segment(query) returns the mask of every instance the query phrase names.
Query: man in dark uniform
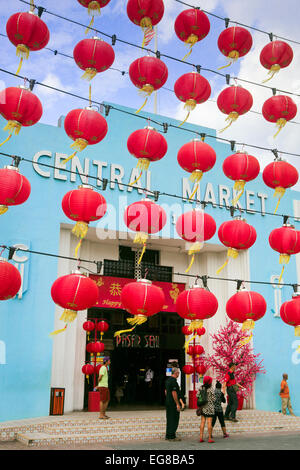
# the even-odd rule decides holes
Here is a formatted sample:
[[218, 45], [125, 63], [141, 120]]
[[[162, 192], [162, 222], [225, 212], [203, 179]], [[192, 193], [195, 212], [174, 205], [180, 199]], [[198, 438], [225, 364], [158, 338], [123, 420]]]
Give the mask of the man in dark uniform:
[[179, 369], [175, 367], [172, 370], [172, 374], [166, 381], [165, 391], [166, 397], [166, 435], [165, 439], [171, 441], [180, 441], [181, 439], [176, 436], [176, 432], [178, 427], [180, 414], [180, 408], [181, 410], [179, 399], [180, 395], [180, 391], [177, 379], [179, 375]]
[[227, 389], [228, 400], [228, 404], [225, 413], [224, 419], [229, 420], [235, 422], [239, 422], [236, 418], [236, 413], [238, 406], [237, 390], [244, 387], [236, 383], [235, 377], [234, 373], [236, 368], [236, 363], [229, 363], [229, 369], [225, 376], [225, 381], [223, 385], [223, 392], [225, 396], [225, 389]]

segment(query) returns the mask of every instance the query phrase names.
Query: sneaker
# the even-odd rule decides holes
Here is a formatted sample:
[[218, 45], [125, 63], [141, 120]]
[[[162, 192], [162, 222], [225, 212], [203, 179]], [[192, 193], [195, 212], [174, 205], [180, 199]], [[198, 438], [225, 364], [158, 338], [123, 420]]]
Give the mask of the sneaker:
[[223, 435], [223, 438], [228, 438], [229, 436], [227, 433]]
[[199, 442], [201, 443], [206, 442], [202, 439], [201, 438]]
[[216, 442], [212, 439], [208, 439], [208, 443], [213, 443]]

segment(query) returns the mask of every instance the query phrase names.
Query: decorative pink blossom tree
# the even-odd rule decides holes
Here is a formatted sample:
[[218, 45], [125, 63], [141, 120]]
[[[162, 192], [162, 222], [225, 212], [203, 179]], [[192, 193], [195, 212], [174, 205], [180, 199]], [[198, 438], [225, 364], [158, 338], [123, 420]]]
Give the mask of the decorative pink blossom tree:
[[213, 341], [212, 345], [214, 352], [212, 355], [206, 358], [205, 362], [208, 367], [213, 369], [216, 379], [223, 383], [230, 363], [234, 362], [236, 365], [235, 377], [237, 382], [245, 388], [239, 394], [245, 398], [249, 397], [252, 392], [254, 382], [258, 373], [266, 373], [262, 364], [263, 360], [259, 361], [260, 354], [254, 354], [250, 339], [249, 331], [243, 331], [239, 324], [230, 320], [226, 326], [220, 327], [217, 333], [211, 336]]

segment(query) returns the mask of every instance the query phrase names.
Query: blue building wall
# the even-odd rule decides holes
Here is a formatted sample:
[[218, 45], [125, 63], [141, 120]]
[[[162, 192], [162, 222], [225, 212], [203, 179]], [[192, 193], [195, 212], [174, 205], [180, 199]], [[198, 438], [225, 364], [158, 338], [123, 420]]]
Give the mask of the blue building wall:
[[[50, 288], [57, 276], [57, 259], [30, 253], [24, 267], [25, 277], [23, 298], [0, 303], [0, 421], [49, 415], [49, 408], [52, 352], [52, 339], [48, 336], [54, 326], [54, 305], [50, 295]], [[39, 168], [49, 173], [49, 177], [42, 177], [36, 172], [31, 163], [21, 162], [20, 170], [30, 181], [32, 188], [31, 196], [25, 204], [10, 209], [0, 219], [0, 245], [24, 244], [35, 251], [58, 254], [60, 224], [70, 222], [61, 210], [61, 201], [66, 192], [78, 186], [82, 182], [78, 174], [75, 182], [70, 181], [70, 174], [61, 170], [55, 176], [53, 168]], [[278, 318], [274, 318], [274, 290], [272, 286], [252, 284], [252, 289], [261, 293], [267, 301], [268, 309], [266, 316], [256, 324], [254, 335], [255, 352], [261, 354], [267, 374], [258, 376], [256, 387], [256, 404], [258, 409], [278, 411], [280, 404], [278, 393], [282, 372], [288, 372], [295, 413], [300, 413], [300, 397], [295, 394], [300, 385], [299, 370], [299, 357], [295, 352], [295, 340], [293, 328], [286, 325]], [[91, 164], [93, 160], [108, 162], [108, 166], [103, 168], [103, 177], [110, 179], [109, 164], [121, 164], [125, 171], [124, 183], [129, 183], [130, 172], [137, 162], [128, 152], [126, 142], [131, 132], [145, 126], [148, 122], [112, 109], [107, 118], [109, 131], [105, 139], [99, 144], [89, 147], [78, 156], [83, 165], [84, 157], [90, 160], [89, 174], [97, 176], [97, 166]], [[22, 130], [18, 136], [14, 137], [0, 150], [9, 154], [18, 155], [31, 160], [38, 151], [44, 153], [39, 162], [55, 165], [55, 152], [69, 155], [71, 142], [62, 128], [39, 124]], [[248, 222], [255, 226], [258, 235], [257, 242], [250, 251], [250, 280], [270, 281], [271, 274], [280, 274], [279, 257], [268, 245], [268, 236], [272, 229], [283, 225], [280, 217], [249, 213], [244, 213]], [[168, 143], [168, 153], [162, 160], [151, 164], [151, 189], [172, 194], [182, 194], [182, 178], [189, 176], [177, 165], [177, 152], [182, 145], [197, 136], [182, 130], [170, 128], [165, 136]], [[98, 224], [113, 229], [125, 229], [122, 217], [118, 218], [120, 209], [142, 197], [135, 188], [130, 193], [125, 186], [121, 191], [116, 184], [113, 190], [109, 183], [105, 195], [112, 213], [114, 207], [117, 219], [109, 214]], [[201, 198], [204, 198], [207, 183], [212, 183], [217, 203], [219, 203], [218, 190], [220, 184], [232, 188], [233, 184], [222, 172], [223, 159], [232, 153], [230, 146], [208, 137], [206, 140], [217, 152], [217, 163], [209, 173], [205, 174], [201, 183]], [[260, 175], [255, 181], [247, 184], [246, 189], [253, 192], [247, 196], [253, 201], [252, 209], [261, 210], [261, 200], [256, 193], [267, 194], [266, 211], [273, 212], [276, 202], [273, 196], [273, 191], [266, 187]], [[298, 198], [298, 192], [288, 191], [280, 205], [279, 213], [293, 215], [293, 200]], [[225, 209], [207, 205], [206, 209], [215, 219], [218, 227], [224, 221], [230, 219], [230, 213]], [[297, 277], [295, 257], [292, 258], [284, 275], [284, 282], [297, 284]], [[160, 195], [159, 204], [183, 204], [182, 200]], [[185, 124], [190, 130], [216, 135], [214, 130]], [[282, 287], [282, 301], [290, 299], [292, 294], [291, 287]], [[151, 119], [178, 125], [177, 121], [150, 114]], [[0, 155], [1, 167], [10, 163], [10, 159]], [[246, 208], [246, 192], [239, 202]], [[6, 138], [7, 133], [0, 131], [0, 142]], [[6, 122], [0, 118], [0, 130]], [[219, 244], [217, 235], [211, 241]], [[145, 186], [144, 175], [140, 185]], [[71, 168], [72, 163], [68, 161], [67, 168]], [[96, 184], [95, 180], [90, 180], [90, 184]], [[57, 179], [65, 176], [66, 181]], [[125, 111], [133, 111], [117, 106]]]

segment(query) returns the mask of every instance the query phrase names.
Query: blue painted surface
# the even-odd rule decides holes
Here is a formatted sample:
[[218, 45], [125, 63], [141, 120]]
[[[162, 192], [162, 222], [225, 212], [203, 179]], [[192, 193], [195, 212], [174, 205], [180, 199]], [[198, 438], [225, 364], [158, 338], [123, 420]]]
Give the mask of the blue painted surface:
[[[50, 288], [57, 275], [57, 259], [31, 254], [25, 268], [28, 272], [27, 289], [21, 300], [15, 299], [0, 304], [0, 421], [27, 418], [47, 415], [49, 411], [52, 350], [52, 340], [48, 336], [54, 325], [54, 306], [50, 294]], [[24, 205], [9, 209], [0, 219], [1, 234], [0, 244], [24, 243], [32, 250], [58, 254], [60, 223], [70, 223], [61, 210], [61, 200], [66, 192], [77, 187], [82, 182], [78, 176], [76, 182], [71, 182], [69, 174], [61, 170], [59, 175], [66, 175], [67, 181], [60, 181], [54, 178], [54, 169], [40, 168], [50, 172], [51, 178], [44, 178], [37, 174], [31, 163], [21, 162], [20, 170], [31, 181], [32, 189], [30, 198]], [[300, 356], [294, 354], [295, 349], [293, 328], [283, 324], [280, 318], [275, 318], [271, 310], [274, 306], [274, 292], [271, 286], [253, 285], [251, 289], [259, 291], [266, 298], [268, 309], [266, 316], [255, 325], [254, 351], [261, 354], [267, 373], [258, 377], [256, 385], [256, 408], [276, 411], [280, 408], [279, 387], [282, 372], [288, 373], [295, 413], [300, 413], [300, 396], [295, 393], [300, 386], [299, 367]], [[103, 177], [110, 179], [109, 165], [113, 163], [122, 165], [126, 176], [123, 181], [128, 184], [131, 170], [136, 166], [136, 160], [128, 153], [126, 143], [131, 132], [145, 126], [147, 122], [111, 109], [107, 119], [109, 131], [105, 139], [99, 144], [89, 147], [78, 156], [82, 163], [85, 157], [90, 160], [89, 174], [96, 176], [96, 166], [91, 164], [93, 160], [106, 161], [108, 165], [103, 172]], [[71, 140], [66, 136], [64, 129], [42, 124], [23, 130], [0, 149], [2, 152], [22, 156], [31, 160], [36, 153], [42, 151], [52, 151], [52, 157], [43, 156], [40, 161], [54, 166], [55, 151], [69, 156]], [[256, 227], [258, 236], [256, 244], [250, 251], [250, 279], [269, 281], [272, 274], [280, 274], [279, 255], [272, 251], [268, 243], [268, 236], [271, 230], [282, 225], [282, 218], [247, 213], [245, 218]], [[194, 134], [169, 128], [166, 138], [168, 142], [168, 153], [162, 160], [151, 164], [151, 189], [178, 195], [182, 194], [181, 179], [189, 176], [177, 165], [177, 151], [183, 144], [194, 138]], [[209, 173], [205, 174], [201, 183], [201, 197], [203, 199], [207, 183], [212, 182], [218, 204], [218, 184], [232, 188], [233, 184], [222, 172], [223, 159], [232, 153], [229, 145], [207, 138], [206, 142], [213, 146], [217, 153], [217, 163]], [[110, 205], [119, 213], [119, 196], [128, 198], [122, 201], [121, 208], [141, 198], [136, 189], [129, 193], [126, 188], [112, 190], [109, 183], [104, 195]], [[260, 174], [256, 181], [247, 184], [246, 189], [254, 192], [254, 210], [260, 210], [260, 199], [255, 195], [258, 191], [268, 195], [266, 210], [272, 213], [276, 204], [272, 191], [264, 185]], [[293, 199], [298, 199], [298, 192], [288, 191], [280, 205], [279, 213], [293, 215]], [[231, 216], [226, 209], [212, 208], [209, 204], [205, 210], [214, 217], [218, 226]], [[293, 256], [284, 275], [285, 282], [297, 283], [295, 260]], [[182, 204], [182, 200], [162, 196], [158, 199], [160, 204]], [[109, 229], [116, 229], [116, 220], [106, 217], [98, 225], [104, 227], [109, 220]], [[213, 130], [185, 124], [189, 129], [215, 135]], [[282, 290], [282, 302], [291, 298], [292, 289], [285, 286]], [[151, 114], [149, 118], [178, 125], [177, 121]], [[2, 167], [12, 160], [0, 155]], [[0, 143], [8, 135], [0, 130]], [[0, 129], [4, 128], [4, 120], [0, 118]], [[245, 194], [239, 202], [245, 206]], [[212, 242], [219, 243], [216, 234]], [[140, 184], [145, 185], [144, 176]], [[120, 229], [126, 229], [122, 222]], [[71, 161], [66, 166], [71, 169]]]

